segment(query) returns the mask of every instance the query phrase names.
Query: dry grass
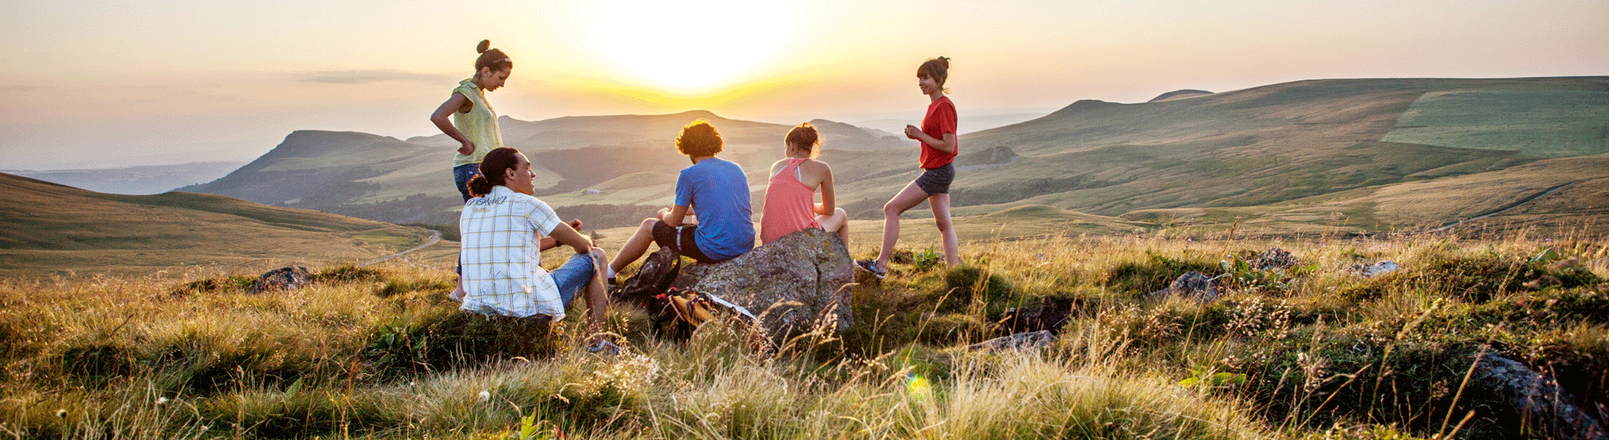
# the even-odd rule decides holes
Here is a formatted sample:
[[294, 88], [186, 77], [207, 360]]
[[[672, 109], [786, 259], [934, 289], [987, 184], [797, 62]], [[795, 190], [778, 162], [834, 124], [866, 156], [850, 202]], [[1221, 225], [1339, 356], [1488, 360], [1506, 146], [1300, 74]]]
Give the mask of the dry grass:
[[[640, 310], [625, 308], [611, 314], [611, 327], [631, 349], [619, 357], [599, 357], [579, 349], [579, 312], [551, 331], [461, 315], [441, 296], [451, 288], [450, 263], [390, 262], [375, 270], [337, 267], [319, 271], [321, 282], [299, 291], [250, 296], [220, 274], [134, 278], [97, 277], [0, 284], [0, 437], [191, 438], [229, 437], [491, 438], [519, 431], [528, 416], [537, 434], [608, 438], [1398, 438], [1435, 436], [1446, 413], [1477, 410], [1458, 436], [1547, 436], [1539, 431], [1515, 431], [1476, 389], [1454, 399], [1472, 351], [1482, 347], [1554, 373], [1563, 385], [1589, 401], [1602, 402], [1604, 387], [1592, 381], [1609, 353], [1606, 285], [1609, 242], [1591, 238], [1470, 240], [1449, 236], [1229, 240], [1153, 235], [974, 241], [962, 248], [971, 272], [899, 263], [888, 280], [855, 288], [856, 327], [833, 337], [805, 339], [776, 356], [761, 355], [740, 330], [724, 324], [706, 325], [685, 342], [654, 337]], [[1047, 298], [1066, 300], [1076, 308], [1051, 348], [1024, 352], [971, 352], [953, 347], [1008, 331], [994, 320], [1002, 310]], [[1219, 301], [1142, 300], [1146, 293], [1191, 268], [1234, 282]], [[1237, 272], [1219, 264], [1275, 245], [1300, 257], [1300, 266], [1284, 277]], [[1344, 272], [1349, 265], [1386, 259], [1402, 264], [1400, 272], [1369, 280]], [[491, 342], [511, 337], [538, 342], [517, 347]], [[868, 239], [853, 248], [857, 257], [873, 253]], [[217, 279], [211, 288], [181, 281]], [[972, 299], [944, 305], [959, 293]]]

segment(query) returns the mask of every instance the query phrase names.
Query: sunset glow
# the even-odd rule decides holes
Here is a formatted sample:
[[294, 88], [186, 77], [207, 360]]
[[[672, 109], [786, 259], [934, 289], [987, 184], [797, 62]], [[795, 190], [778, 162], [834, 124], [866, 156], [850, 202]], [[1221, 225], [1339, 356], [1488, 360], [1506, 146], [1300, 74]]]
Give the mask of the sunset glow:
[[1351, 2], [1293, 2], [1269, 0], [1116, 2], [1092, 0], [1042, 1], [674, 1], [606, 0], [581, 2], [484, 0], [466, 4], [356, 0], [293, 3], [83, 0], [68, 2], [0, 0], [0, 162], [0, 169], [126, 166], [256, 158], [296, 130], [358, 131], [402, 138], [440, 133], [426, 118], [460, 80], [471, 76], [475, 44], [484, 38], [511, 56], [517, 66], [507, 86], [487, 96], [500, 115], [528, 121], [580, 115], [647, 114], [707, 110], [728, 118], [790, 124], [819, 118], [844, 122], [888, 121], [894, 129], [918, 121], [927, 99], [915, 88], [914, 67], [940, 54], [953, 59], [949, 86], [962, 114], [1043, 114], [1085, 98], [1134, 104], [1180, 88], [1223, 92], [1291, 81], [1332, 78], [1490, 78], [1609, 75], [1609, 2], [1594, 0], [1468, 2], [1455, 0], [1362, 0]]
[[587, 2], [585, 18], [589, 39], [599, 57], [618, 72], [608, 72], [622, 79], [675, 94], [697, 95], [733, 85], [734, 81], [776, 59], [785, 43], [791, 39], [793, 30], [787, 17], [790, 7], [782, 2], [762, 2], [738, 0], [699, 2], [629, 1]]

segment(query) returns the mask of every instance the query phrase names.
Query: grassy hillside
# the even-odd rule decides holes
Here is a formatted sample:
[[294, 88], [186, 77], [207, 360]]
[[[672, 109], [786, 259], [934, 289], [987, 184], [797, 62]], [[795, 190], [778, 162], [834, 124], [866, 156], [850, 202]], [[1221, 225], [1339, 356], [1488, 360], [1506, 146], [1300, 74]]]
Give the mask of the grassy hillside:
[[[186, 191], [220, 194], [270, 205], [303, 208], [390, 222], [447, 224], [456, 221], [460, 198], [452, 183], [450, 169], [456, 143], [442, 135], [401, 139], [352, 132], [294, 131], [269, 153], [217, 181], [181, 188]], [[674, 173], [684, 167], [688, 160], [672, 147], [681, 127], [695, 119], [708, 119], [721, 131], [729, 146], [723, 156], [752, 169], [763, 169], [780, 150], [783, 136], [791, 126], [727, 119], [703, 110], [673, 114], [564, 117], [540, 121], [521, 121], [503, 116], [499, 122], [506, 145], [522, 150], [532, 159], [538, 188], [545, 197], [576, 194], [604, 182], [641, 172]], [[904, 141], [847, 124], [815, 120], [831, 149], [866, 151], [899, 147]], [[606, 204], [627, 205], [646, 200], [641, 189], [619, 198], [595, 197]], [[553, 205], [561, 207], [592, 202], [555, 199]], [[644, 182], [652, 187], [663, 182]]]
[[422, 229], [346, 217], [316, 211], [269, 207], [228, 197], [174, 192], [147, 196], [103, 194], [0, 173], [0, 241], [0, 276], [32, 278], [69, 273], [143, 275], [164, 271], [208, 270], [253, 271], [290, 263], [317, 264], [368, 259], [420, 244], [430, 235]]
[[[1478, 80], [1430, 79], [1313, 80], [1135, 104], [1080, 101], [1039, 119], [964, 135], [951, 200], [959, 208], [1002, 210], [1017, 206], [1042, 206], [1144, 222], [1158, 213], [1220, 227], [1293, 210], [1292, 205], [1359, 197], [1396, 187], [1427, 198], [1460, 199], [1472, 181], [1509, 181], [1504, 170], [1543, 160], [1569, 161], [1609, 154], [1609, 77]], [[727, 119], [704, 111], [675, 114], [568, 117], [531, 122], [501, 119], [506, 142], [529, 153], [538, 171], [539, 195], [556, 207], [617, 205], [633, 213], [641, 206], [668, 203], [673, 179], [651, 179], [644, 176], [672, 176], [688, 162], [670, 146], [680, 126], [696, 118], [712, 120], [729, 142], [723, 156], [747, 168], [755, 191], [763, 190], [765, 168], [780, 156], [781, 139], [789, 126]], [[271, 153], [225, 178], [193, 189], [269, 203], [397, 222], [450, 223], [456, 219], [457, 199], [445, 172], [452, 148], [439, 136], [404, 141], [354, 133], [297, 132]], [[817, 120], [825, 139], [821, 158], [834, 166], [839, 203], [856, 219], [878, 220], [882, 204], [917, 175], [915, 142], [848, 125]], [[1360, 231], [1381, 231], [1457, 222], [1480, 207], [1447, 209], [1446, 202], [1389, 206], [1375, 214], [1361, 200], [1337, 211], [1353, 220], [1342, 226]], [[1259, 226], [1275, 233], [1308, 231], [1339, 225], [1297, 212]], [[1534, 195], [1517, 186], [1476, 204], [1509, 205]], [[1569, 169], [1571, 181], [1590, 181], [1609, 172], [1555, 163]], [[1188, 212], [1234, 213], [1230, 215], [1195, 215]], [[1455, 191], [1437, 196], [1423, 191]]]
[[[511, 438], [679, 438], [1131, 438], [1288, 439], [1559, 438], [1560, 429], [1541, 413], [1514, 410], [1499, 391], [1468, 378], [1475, 361], [1500, 357], [1549, 376], [1585, 416], [1602, 420], [1609, 360], [1609, 241], [1582, 235], [1542, 241], [1517, 234], [1486, 241], [1434, 235], [1381, 239], [1316, 236], [1308, 240], [1211, 240], [1132, 236], [1056, 237], [964, 245], [965, 267], [949, 269], [898, 259], [888, 279], [853, 286], [854, 328], [795, 340], [777, 353], [760, 352], [736, 326], [708, 323], [685, 341], [663, 339], [650, 329], [643, 311], [627, 306], [612, 311], [609, 328], [629, 350], [618, 357], [597, 356], [580, 349], [581, 309], [555, 327], [462, 314], [444, 296], [453, 287], [449, 259], [431, 267], [393, 262], [376, 268], [318, 266], [315, 284], [300, 291], [252, 295], [241, 290], [238, 276], [169, 280], [108, 278], [94, 283], [28, 283], [0, 279], [0, 373], [0, 433], [21, 438]], [[1220, 277], [1225, 295], [1214, 301], [1145, 298], [1180, 274], [1193, 270]], [[996, 352], [967, 350], [969, 342], [1044, 325], [1060, 336], [1046, 348]], [[1291, 251], [1298, 263], [1288, 270], [1257, 271], [1236, 264], [1271, 245]], [[1375, 279], [1351, 274], [1347, 266], [1382, 260], [1398, 261], [1404, 269]], [[1011, 309], [1067, 312], [1056, 325], [1002, 318]], [[1015, 216], [1066, 216], [1049, 208], [1025, 208]], [[851, 250], [860, 258], [875, 250], [864, 242]]]

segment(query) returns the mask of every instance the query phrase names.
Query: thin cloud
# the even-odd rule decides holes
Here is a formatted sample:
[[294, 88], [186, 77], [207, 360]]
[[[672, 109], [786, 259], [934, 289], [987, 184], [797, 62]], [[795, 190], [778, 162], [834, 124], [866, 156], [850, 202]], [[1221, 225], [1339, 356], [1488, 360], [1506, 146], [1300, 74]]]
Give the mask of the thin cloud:
[[31, 92], [44, 89], [44, 86], [28, 85], [0, 85], [0, 92], [13, 93]]
[[333, 84], [366, 84], [378, 82], [403, 81], [438, 82], [446, 82], [457, 79], [449, 75], [417, 73], [400, 70], [350, 70], [348, 71], [335, 71], [315, 72], [306, 74], [298, 81]]

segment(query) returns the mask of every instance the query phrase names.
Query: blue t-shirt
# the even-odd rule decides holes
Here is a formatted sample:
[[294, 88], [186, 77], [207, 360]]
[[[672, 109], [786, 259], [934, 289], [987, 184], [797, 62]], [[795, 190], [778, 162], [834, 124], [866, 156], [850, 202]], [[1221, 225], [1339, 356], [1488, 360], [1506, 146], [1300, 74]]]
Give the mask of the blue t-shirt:
[[690, 206], [696, 215], [698, 225], [695, 234], [695, 243], [704, 254], [714, 260], [727, 260], [741, 255], [754, 248], [755, 230], [751, 220], [752, 214], [749, 188], [743, 170], [735, 163], [717, 158], [709, 158], [682, 170], [677, 180], [675, 204], [679, 206]]

